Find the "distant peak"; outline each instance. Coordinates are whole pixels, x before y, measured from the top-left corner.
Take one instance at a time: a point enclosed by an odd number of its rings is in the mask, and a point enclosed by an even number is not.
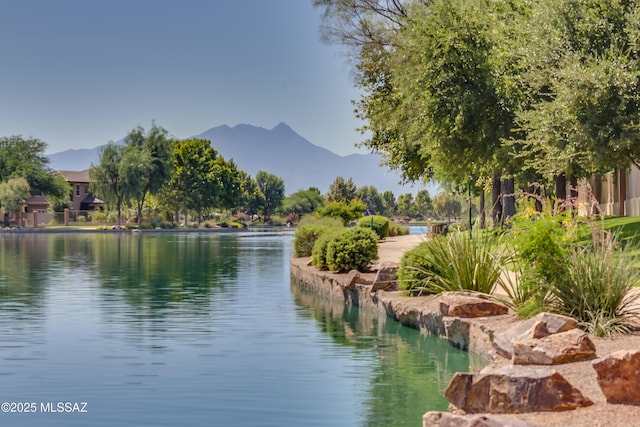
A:
[[[287,130],[291,131],[292,130],[290,126],[283,122],[281,122],[277,124],[272,130]]]

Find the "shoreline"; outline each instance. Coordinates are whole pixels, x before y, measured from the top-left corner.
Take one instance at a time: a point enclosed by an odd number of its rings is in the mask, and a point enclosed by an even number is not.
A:
[[[493,366],[508,365],[510,361],[497,354],[493,347],[493,336],[518,324],[521,320],[513,313],[498,316],[474,318],[453,318],[444,316],[440,313],[439,296],[428,296],[410,297],[402,295],[400,291],[385,291],[376,284],[376,269],[397,265],[404,251],[420,243],[414,234],[386,239],[379,243],[379,257],[372,272],[343,274],[321,271],[310,265],[310,258],[290,258],[290,270],[292,279],[299,285],[334,298],[342,298],[345,302],[372,309],[389,316],[405,325],[448,340],[452,345],[477,354]],[[640,333],[633,333],[606,338],[590,337],[596,347],[596,356],[582,361],[546,366],[558,372],[593,402],[591,406],[572,410],[549,412],[535,412],[515,414],[491,414],[491,420],[505,420],[504,425],[509,425],[508,420],[518,419],[539,426],[586,426],[619,427],[632,425],[634,419],[640,419],[640,406],[608,403],[598,384],[595,371],[591,366],[592,362],[621,349],[640,349]],[[471,424],[454,424],[460,427]]]

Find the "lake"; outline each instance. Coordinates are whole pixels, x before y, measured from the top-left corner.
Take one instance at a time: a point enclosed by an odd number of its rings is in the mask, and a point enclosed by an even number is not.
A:
[[[355,307],[302,290],[291,282],[289,270],[293,233],[286,232],[190,233],[0,233],[0,379],[1,425],[29,426],[420,426],[423,412],[448,408],[442,394],[454,372],[469,370],[470,356],[445,342],[406,327],[378,313]]]

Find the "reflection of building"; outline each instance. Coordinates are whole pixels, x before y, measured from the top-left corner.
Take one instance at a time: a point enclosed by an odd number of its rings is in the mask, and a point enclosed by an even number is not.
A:
[[[65,178],[71,187],[70,196],[70,210],[94,210],[102,206],[104,202],[100,199],[94,196],[89,190],[89,185],[90,181],[89,174],[89,169],[81,171],[59,171]]]

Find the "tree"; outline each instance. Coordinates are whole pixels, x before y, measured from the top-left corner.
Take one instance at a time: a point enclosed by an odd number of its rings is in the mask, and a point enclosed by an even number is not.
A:
[[[345,225],[350,221],[360,218],[367,209],[366,205],[356,198],[347,203],[334,201],[324,205],[318,212],[320,216],[334,218],[342,220]]]
[[[153,123],[151,129],[147,132],[140,126],[132,130],[125,138],[125,145],[135,152],[139,159],[137,171],[140,185],[132,196],[135,201],[137,210],[138,224],[140,224],[142,219],[142,212],[147,195],[157,195],[164,184],[168,181],[171,170],[172,142],[168,136],[168,132],[163,128]],[[142,167],[142,161],[149,162],[148,166]]]
[[[383,193],[382,197],[383,207],[383,215],[390,216],[394,215],[396,212],[398,207],[393,191],[388,190]]]
[[[109,203],[116,206],[118,228],[121,224],[121,215],[122,203],[126,200],[128,183],[126,179],[131,178],[129,174],[124,174],[121,168],[125,147],[110,141],[101,151],[98,165],[92,165],[89,172],[91,184],[90,185],[92,193],[98,194]]]
[[[252,178],[249,174],[244,171],[239,171],[240,187],[240,196],[237,210],[241,211],[248,215],[252,216],[258,213],[264,205],[265,199],[255,179]]]
[[[216,207],[223,207],[230,208],[237,205],[240,197],[240,175],[235,164],[231,161],[227,162],[211,145],[210,141],[205,139],[188,139],[173,142],[173,161],[171,177],[163,189],[163,200],[177,212],[183,211],[187,217],[189,211],[195,211],[200,223],[204,209]]]
[[[412,217],[414,214],[413,195],[410,193],[406,193],[399,196],[397,202],[397,214],[404,215]]]
[[[442,192],[435,197],[433,201],[433,205],[435,214],[440,218],[446,218],[450,222],[452,217],[456,218],[460,216],[462,211],[462,207],[460,201],[446,193],[447,192]]]
[[[18,212],[21,206],[29,196],[30,192],[30,186],[25,178],[12,178],[1,183],[0,184],[0,206],[5,210],[5,217],[4,219],[5,225],[8,225],[8,212],[15,212],[18,220],[19,216]]]
[[[294,214],[299,220],[304,214],[308,214],[319,210],[324,204],[324,200],[318,188],[312,187],[306,190],[301,190],[290,195],[284,199],[282,206],[283,213],[288,214]]]
[[[271,214],[280,207],[284,198],[285,190],[284,180],[276,176],[265,171],[259,171],[256,175],[256,181],[260,190],[264,196],[264,203],[262,208],[263,220],[266,222]]]
[[[368,186],[362,186],[358,188],[356,192],[355,197],[361,201],[366,205],[369,210],[371,210],[375,213],[381,215],[383,214],[384,207],[382,198],[375,186],[370,185]]]
[[[356,197],[357,188],[351,177],[346,180],[342,177],[338,176],[330,185],[329,189],[325,197],[327,201],[332,202],[337,202],[348,203]]]
[[[433,211],[433,202],[427,189],[422,190],[418,191],[413,201],[415,213],[421,216],[426,217],[430,215]]]
[[[39,139],[33,138],[26,139],[20,136],[0,137],[0,182],[5,181],[11,178],[24,178],[28,183],[31,189],[41,191],[48,195],[55,197],[62,197],[68,195],[68,188],[61,193],[62,188],[54,183],[54,176],[49,166],[49,161],[45,154],[47,144]]]
[[[46,195],[49,203],[49,210],[52,212],[59,212],[71,206],[71,202],[69,196],[69,184],[64,176],[58,172],[54,172],[52,175],[53,185],[56,189],[55,191]]]

